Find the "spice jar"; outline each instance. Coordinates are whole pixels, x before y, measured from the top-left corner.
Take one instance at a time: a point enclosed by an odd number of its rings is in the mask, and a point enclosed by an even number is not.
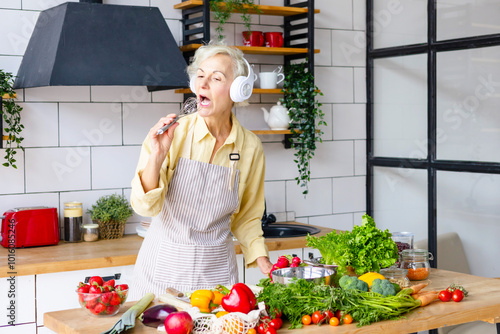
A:
[[[87,224],[82,226],[83,233],[83,240],[89,242],[98,240],[99,236],[98,234],[99,232],[99,225],[97,224]]]
[[[391,232],[393,241],[397,244],[399,257],[398,261],[396,261],[395,266],[399,268],[400,267],[402,266],[400,265],[401,259],[401,252],[406,249],[413,249],[414,233],[410,232]]]
[[[78,242],[82,240],[82,233],[81,228],[83,217],[82,202],[64,202],[64,240],[68,242]]]
[[[384,276],[384,277],[392,283],[395,283],[399,285],[401,289],[402,289],[406,288],[410,286],[410,281],[407,276],[408,272],[408,270],[407,269],[397,268],[385,268],[380,270],[380,274]]]
[[[434,259],[431,253],[424,249],[406,249],[401,252],[402,261],[401,262],[401,268],[407,269],[408,271],[407,277],[411,280],[422,280],[426,279],[429,275],[431,269],[429,261]]]

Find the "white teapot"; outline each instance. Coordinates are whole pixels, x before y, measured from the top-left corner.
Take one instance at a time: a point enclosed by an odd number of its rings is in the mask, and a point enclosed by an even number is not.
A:
[[[289,128],[290,118],[288,114],[288,109],[281,105],[282,104],[278,101],[276,106],[271,107],[270,111],[263,107],[261,107],[264,113],[264,118],[266,122],[272,130],[286,130]]]

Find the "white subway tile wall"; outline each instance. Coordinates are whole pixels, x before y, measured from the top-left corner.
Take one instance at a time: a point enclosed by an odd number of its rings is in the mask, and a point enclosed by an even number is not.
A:
[[[136,167],[141,144],[148,131],[161,116],[178,112],[183,96],[172,91],[147,92],[146,87],[128,86],[60,86],[23,89],[18,90],[18,100],[24,108],[22,115],[26,150],[17,154],[18,169],[0,167],[0,214],[11,208],[29,205],[44,205],[57,207],[61,217],[64,201],[83,201],[85,222],[91,222],[87,210],[102,195],[117,193],[130,197],[130,182]],[[311,163],[311,180],[308,194],[305,198],[295,180],[298,174],[293,149],[284,149],[282,135],[260,135],[266,156],[265,189],[268,213],[293,211],[296,221],[343,229],[358,223],[365,208],[365,106],[366,100],[364,30],[364,0],[316,0],[315,5],[322,13],[315,15],[315,48],[321,51],[315,55],[315,70],[316,84],[324,95],[319,97],[327,125],[321,129],[325,132]],[[66,1],[8,0],[0,3],[0,68],[16,74],[23,55],[40,11]],[[278,95],[252,95],[249,108],[235,108],[235,113],[242,124],[250,129],[268,129],[261,107],[270,108],[282,97]],[[156,0],[109,0],[106,4],[153,6],[159,7],[177,42],[181,44],[181,12],[172,8],[175,2]],[[252,55],[246,56],[256,72],[272,70],[283,63],[283,56]],[[224,27],[227,43],[241,45],[244,28],[240,15],[235,14]],[[283,18],[274,16],[252,16],[252,29],[264,31],[282,31]],[[136,223],[150,218],[134,215],[129,220],[127,232],[134,231]],[[259,0],[260,4],[282,6],[282,0]],[[214,37],[216,24],[212,21],[211,30]]]

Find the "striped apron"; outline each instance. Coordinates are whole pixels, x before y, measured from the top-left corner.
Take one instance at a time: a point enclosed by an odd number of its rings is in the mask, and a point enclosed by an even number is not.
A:
[[[173,287],[181,291],[193,291],[197,289],[211,289],[218,284],[231,285],[238,281],[238,275],[234,245],[230,231],[230,218],[239,205],[238,194],[239,172],[236,167],[239,157],[237,149],[230,155],[230,167],[227,167],[191,160],[191,146],[194,130],[190,129],[172,178],[169,184],[161,212],[153,219],[141,247],[134,269],[134,275],[130,298],[141,298],[146,292],[151,292],[158,296],[165,293],[166,287]]]

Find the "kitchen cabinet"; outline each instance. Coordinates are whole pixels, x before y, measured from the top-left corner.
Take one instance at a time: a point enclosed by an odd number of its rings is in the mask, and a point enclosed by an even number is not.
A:
[[[29,275],[25,276],[16,276],[14,281],[10,280],[8,276],[0,279],[0,291],[2,295],[2,312],[4,312],[0,318],[0,326],[7,326],[10,320],[7,316],[8,314],[6,309],[9,305],[10,301],[14,299],[15,313],[15,324],[31,323],[35,323],[35,306],[34,302],[35,298],[35,275]],[[11,289],[11,284],[12,282],[15,288]],[[15,296],[10,297],[11,291]],[[4,333],[0,330],[0,334]]]
[[[235,46],[247,54],[276,55],[284,55],[284,65],[289,65],[293,60],[303,59],[308,62],[308,70],[314,74],[314,54],[321,51],[314,48],[314,15],[320,12],[314,6],[314,0],[306,1],[291,5],[291,0],[283,0],[285,6],[256,5],[257,11],[248,6],[248,14],[282,16],[284,31],[284,47],[265,47]],[[174,9],[182,10],[182,25],[183,37],[181,49],[188,64],[189,59],[200,46],[210,41],[210,6],[208,0],[186,0],[174,5]],[[260,135],[265,134],[280,134],[291,135],[289,130],[256,130],[252,132]],[[254,88],[253,94],[280,94],[282,89],[266,89]],[[190,88],[176,90],[175,93],[190,94]],[[288,142],[285,137],[285,148]]]

